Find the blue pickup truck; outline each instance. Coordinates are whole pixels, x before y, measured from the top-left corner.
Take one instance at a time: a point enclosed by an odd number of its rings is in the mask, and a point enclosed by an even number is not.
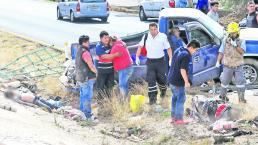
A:
[[[160,32],[169,35],[169,31],[170,25],[177,25],[180,29],[181,33],[181,37],[185,44],[194,39],[199,41],[201,44],[201,48],[192,56],[193,64],[193,85],[196,86],[213,79],[219,78],[222,68],[216,68],[216,63],[219,49],[225,36],[227,35],[225,30],[222,26],[200,11],[195,9],[186,9],[175,8],[173,9],[165,9],[161,11],[159,18],[159,28]],[[240,37],[246,41],[246,53],[244,54],[245,62],[244,66],[245,76],[248,84],[258,84],[258,29],[252,28],[248,28],[240,30]],[[135,66],[134,77],[146,77],[146,68],[145,64],[146,58],[142,57],[141,58],[142,61],[140,66]],[[132,54],[133,60],[135,56],[135,52],[137,48],[137,44],[132,45],[129,41],[129,49]],[[126,43],[129,39],[124,38]]]
[[[203,13],[197,10],[193,9],[165,9],[160,13],[159,22],[160,32],[164,33],[168,33],[169,24],[176,21],[183,27],[182,34],[183,39],[186,44],[193,39],[197,40],[201,43],[201,47],[193,56],[193,85],[199,85],[206,81],[214,79],[219,77],[221,73],[222,68],[216,68],[215,66],[218,54],[219,49],[223,39],[227,35],[225,29],[219,24]],[[257,84],[258,82],[258,29],[242,29],[240,32],[240,37],[246,41],[246,53],[244,54],[245,62],[244,67],[247,84]]]

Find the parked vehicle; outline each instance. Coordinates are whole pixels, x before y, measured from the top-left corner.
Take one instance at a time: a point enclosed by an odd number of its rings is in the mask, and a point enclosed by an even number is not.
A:
[[[60,1],[57,6],[57,19],[60,20],[64,18],[64,17],[68,17],[69,18],[71,22],[75,22],[77,19],[88,18],[100,18],[102,22],[107,22],[109,16],[110,10],[110,8],[108,2],[105,0],[60,0]]]
[[[144,0],[140,3],[139,8],[139,17],[141,21],[145,21],[149,18],[158,18],[159,16],[160,11],[166,8],[175,8],[178,1],[179,0]],[[195,7],[198,1],[198,0],[193,0],[193,3]]]
[[[216,68],[215,66],[219,49],[223,39],[227,36],[226,32],[222,26],[203,13],[198,10],[194,9],[164,9],[160,14],[159,22],[160,32],[168,34],[168,30],[170,22],[178,22],[186,30],[182,32],[187,37],[182,39],[187,43],[194,39],[199,41],[201,43],[201,47],[193,56],[193,85],[199,85],[205,82],[219,77],[221,73],[222,68]],[[244,55],[245,61],[244,67],[245,75],[248,84],[258,84],[258,36],[255,34],[258,34],[258,29],[254,28],[247,28],[240,31],[240,38],[246,40],[246,51]],[[183,19],[184,23],[182,25],[181,23]]]

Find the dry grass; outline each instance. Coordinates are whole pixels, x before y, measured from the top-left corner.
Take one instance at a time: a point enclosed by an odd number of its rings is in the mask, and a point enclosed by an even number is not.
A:
[[[248,100],[246,101],[250,101],[246,103],[247,104],[239,103],[238,99],[238,95],[235,93],[233,93],[229,95],[230,101],[231,102],[232,102],[233,109],[236,110],[235,114],[240,116],[239,117],[239,118],[247,120],[252,120],[256,117],[258,113],[258,109],[254,102],[250,102],[251,101],[253,100]],[[254,100],[252,101],[256,101],[255,97]],[[256,96],[252,96],[254,97]]]
[[[213,144],[213,140],[210,138],[205,138],[207,139],[203,139],[192,141],[191,140],[190,145],[212,145]]]
[[[60,87],[59,78],[56,76],[48,76],[46,77],[45,77],[40,80],[39,80],[37,84],[40,90],[42,89],[43,90],[49,94],[57,96],[65,96],[67,95],[63,90],[61,86]]]
[[[134,115],[139,114],[143,112],[143,110],[142,110],[138,113],[134,114],[131,112],[130,107],[129,99],[126,101],[122,101],[119,94],[118,86],[115,86],[112,94],[113,94],[112,98],[110,99],[106,99],[102,101],[103,108],[100,113],[102,115],[107,115],[112,117],[113,121],[118,122],[125,122],[129,120],[127,119]],[[139,87],[139,85],[134,85],[130,90],[130,92],[129,96],[134,95],[142,95],[146,96],[146,101],[147,97],[146,95],[147,93],[146,89],[147,87],[145,83],[143,86]]]
[[[18,57],[22,55],[23,54],[27,53],[40,47],[40,44],[33,42],[28,41],[24,39],[22,39],[11,34],[0,30],[0,58],[1,66],[8,63]]]

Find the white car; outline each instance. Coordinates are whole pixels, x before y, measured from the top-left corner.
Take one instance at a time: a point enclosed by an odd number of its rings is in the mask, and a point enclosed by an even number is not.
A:
[[[164,9],[167,8],[174,8],[176,7],[176,3],[180,0],[142,0],[139,6],[139,17],[141,21],[145,21],[149,18],[158,18],[159,16],[159,12]],[[198,1],[199,0],[193,0],[193,4],[196,5]]]

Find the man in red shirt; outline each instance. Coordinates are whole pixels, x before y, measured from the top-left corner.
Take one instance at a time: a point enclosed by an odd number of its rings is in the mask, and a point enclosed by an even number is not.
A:
[[[126,100],[127,97],[128,99],[128,92],[129,94],[128,87],[128,83],[129,79],[133,72],[133,68],[132,66],[133,62],[132,60],[129,52],[125,45],[127,45],[122,41],[117,39],[117,37],[113,36],[112,38],[111,36],[111,41],[110,43],[112,47],[111,51],[111,55],[112,54],[120,53],[122,55],[118,57],[115,57],[113,60],[114,70],[118,72],[119,78],[119,86],[120,92],[123,98],[121,99]]]

